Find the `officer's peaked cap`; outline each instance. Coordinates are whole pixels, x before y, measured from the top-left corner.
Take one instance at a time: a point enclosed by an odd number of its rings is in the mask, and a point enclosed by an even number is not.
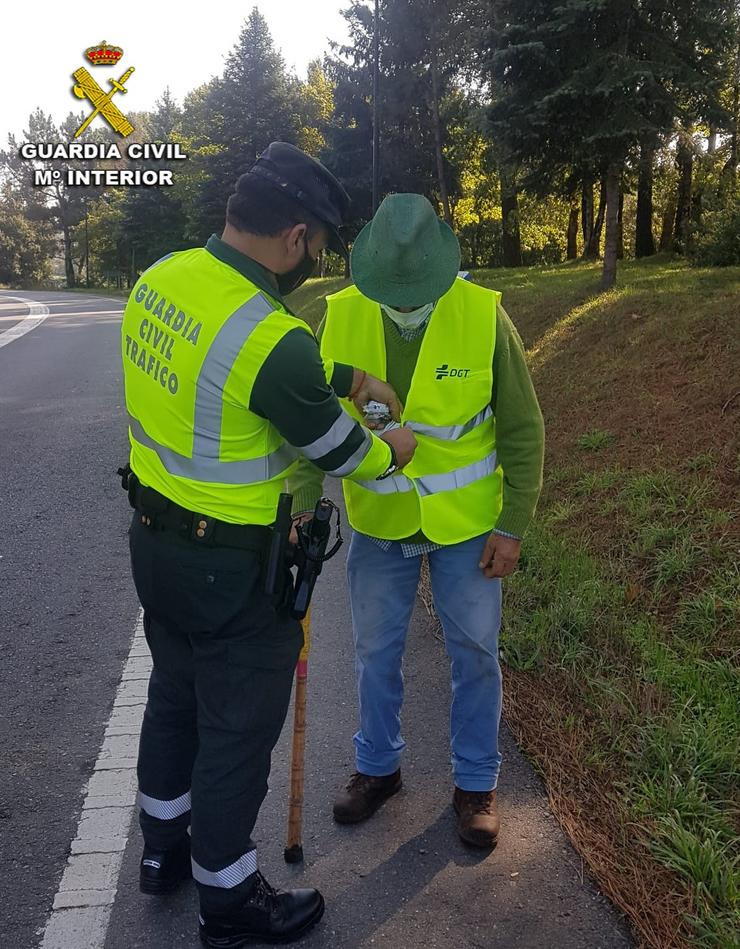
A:
[[[339,232],[348,213],[350,202],[349,196],[341,184],[327,168],[322,164],[293,145],[281,142],[274,142],[262,153],[248,173],[258,176],[271,185],[289,196],[328,227],[329,235],[329,248],[346,258],[348,253],[346,245]]]

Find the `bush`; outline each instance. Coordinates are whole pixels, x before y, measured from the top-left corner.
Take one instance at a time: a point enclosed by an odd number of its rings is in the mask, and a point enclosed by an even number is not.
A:
[[[740,264],[740,197],[736,196],[725,208],[712,214],[707,215],[703,232],[697,236],[694,246],[693,256],[695,263],[704,266],[727,266]]]

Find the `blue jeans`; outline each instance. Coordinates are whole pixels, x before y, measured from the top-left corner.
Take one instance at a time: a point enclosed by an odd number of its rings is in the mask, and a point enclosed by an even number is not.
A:
[[[470,791],[489,791],[497,786],[501,760],[498,744],[502,685],[498,654],[498,638],[501,615],[501,582],[485,578],[478,565],[487,534],[468,541],[434,550],[429,556],[434,604],[442,623],[452,676],[451,736],[452,764],[456,787]],[[415,603],[422,557],[404,557],[397,542],[387,553],[366,536],[355,532],[352,538],[347,564],[356,655],[360,717],[360,728],[354,737],[357,771],[374,776],[388,775],[398,768],[405,743],[401,735],[400,713],[403,700],[402,661],[409,622]]]

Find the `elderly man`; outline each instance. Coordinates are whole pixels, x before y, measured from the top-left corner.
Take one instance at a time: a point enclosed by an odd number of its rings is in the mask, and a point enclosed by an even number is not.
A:
[[[354,530],[348,564],[359,695],[359,729],[354,737],[357,770],[334,804],[334,818],[341,823],[361,822],[401,788],[400,758],[404,749],[400,718],[403,695],[402,657],[424,553],[428,554],[435,605],[443,626],[452,677],[451,739],[458,835],[469,844],[489,848],[496,844],[499,828],[496,795],[501,759],[497,741],[501,709],[501,673],[498,658],[502,579],[511,573],[519,560],[521,540],[534,513],[541,486],[544,437],[542,417],[525,362],[522,342],[500,302],[501,294],[459,278],[460,248],[453,232],[422,195],[390,195],[354,243],[351,260],[354,285],[328,298],[328,310],[320,332],[323,358],[362,366],[391,384],[405,405],[400,423],[413,430],[419,442],[415,456],[403,470],[384,480],[343,483],[348,516]],[[293,480],[304,509],[311,508],[320,490],[321,472],[305,469]],[[351,402],[346,409],[359,417]]]

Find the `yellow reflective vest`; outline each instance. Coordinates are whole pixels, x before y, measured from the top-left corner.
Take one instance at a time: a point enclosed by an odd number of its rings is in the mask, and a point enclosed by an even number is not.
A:
[[[497,308],[500,294],[458,278],[446,295],[438,301],[425,332],[401,422],[415,431],[419,443],[413,459],[400,474],[381,481],[343,482],[349,522],[357,531],[384,539],[401,540],[422,531],[429,540],[444,545],[462,542],[492,529],[501,511],[503,474],[496,458],[495,421],[491,407]],[[385,340],[380,306],[351,287],[327,298],[328,309],[321,344],[323,357],[358,365],[382,379],[387,379]],[[353,405],[345,400],[346,409],[358,418]]]
[[[125,308],[122,327],[122,349],[131,452],[130,465],[141,482],[188,509],[230,522],[264,525],[274,521],[278,498],[298,453],[286,442],[272,424],[248,408],[254,380],[267,357],[284,335],[297,327],[312,332],[305,323],[282,309],[247,278],[202,247],[169,255],[144,272],[134,287]]]

